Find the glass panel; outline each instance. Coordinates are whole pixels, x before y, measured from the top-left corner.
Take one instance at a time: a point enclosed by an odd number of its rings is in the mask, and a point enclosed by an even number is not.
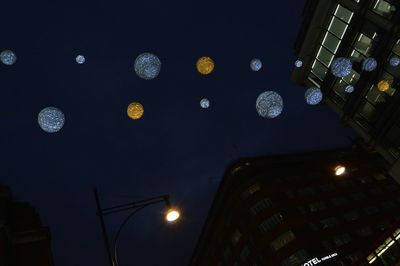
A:
[[[361,75],[352,69],[351,73],[347,76],[342,79],[348,84],[350,84],[355,85],[359,79],[360,76]]]
[[[328,68],[326,67],[317,60],[315,60],[313,64],[311,72],[318,78],[322,81],[324,78],[328,70]]]
[[[326,33],[323,40],[322,45],[332,52],[332,53],[336,53],[341,41],[339,41],[341,40],[332,34],[328,32],[326,32]]]
[[[308,80],[312,82],[316,87],[320,88],[321,84],[321,82],[314,74],[310,73],[309,77],[308,75]]]
[[[375,2],[373,6],[373,11],[378,14],[382,16],[387,18],[391,18],[395,11],[396,11],[396,7],[393,5],[392,5],[386,1],[382,0],[375,0]]]
[[[333,91],[338,95],[344,100],[345,100],[349,97],[349,93],[345,92],[345,89],[347,85],[342,79],[337,79],[333,87]]]
[[[375,48],[375,44],[372,39],[365,35],[361,33],[360,33],[355,44],[355,49],[360,52],[367,57],[371,55],[374,48]]]
[[[363,101],[363,102],[360,106],[358,110],[358,113],[364,118],[369,121],[372,121],[374,118],[376,111],[375,107],[367,101]]]
[[[348,24],[349,24],[354,13],[349,10],[340,5],[339,4],[334,14],[339,18],[341,19]]]
[[[347,30],[347,24],[343,22],[339,19],[335,17],[333,17],[328,28],[328,32],[329,31],[341,39],[342,39],[344,35],[346,30]]]
[[[361,32],[365,35],[374,40],[377,41],[379,40],[379,36],[378,31],[380,31],[379,27],[375,24],[369,21],[366,21],[363,26]]]
[[[394,47],[393,46],[393,50],[392,51],[399,56],[400,56],[400,40],[398,40]]]
[[[321,63],[322,62],[325,66],[329,67],[333,59],[334,55],[326,49],[325,48],[321,46],[317,54],[317,57]]]
[[[371,104],[376,105],[385,103],[387,100],[384,93],[380,92],[375,85],[372,85],[366,97]]]
[[[363,55],[359,52],[355,50],[354,49],[350,55],[350,59],[351,59],[356,62],[360,62],[366,57]]]

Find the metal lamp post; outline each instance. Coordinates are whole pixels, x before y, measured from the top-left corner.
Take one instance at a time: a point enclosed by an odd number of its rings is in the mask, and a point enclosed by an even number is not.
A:
[[[165,203],[167,208],[166,217],[165,217],[167,221],[172,222],[178,219],[180,215],[178,211],[172,208],[169,199],[169,195],[163,195],[141,200],[119,205],[107,208],[102,208],[101,206],[97,188],[94,188],[93,190],[95,197],[97,210],[96,213],[99,218],[103,236],[107,252],[109,263],[112,266],[118,266],[118,263],[116,255],[116,251],[118,238],[122,229],[131,217],[139,211],[148,206],[163,202]],[[113,243],[113,252],[111,252],[111,248],[106,227],[105,225],[104,216],[111,214],[129,210],[133,210],[125,219],[121,224],[115,236]]]

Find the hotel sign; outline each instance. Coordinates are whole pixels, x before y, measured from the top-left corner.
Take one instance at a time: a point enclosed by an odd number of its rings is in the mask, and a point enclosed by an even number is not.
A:
[[[310,260],[303,264],[301,265],[304,266],[311,266],[316,265],[320,263],[333,258],[337,256],[338,254],[336,253],[332,253],[334,254],[331,254],[327,256],[320,258],[316,257]]]

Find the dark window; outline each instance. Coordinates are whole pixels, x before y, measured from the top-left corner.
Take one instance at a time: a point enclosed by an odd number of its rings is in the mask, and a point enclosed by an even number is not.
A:
[[[334,217],[329,217],[331,218],[327,218],[320,221],[320,222],[322,229],[325,229],[330,228],[335,226],[340,222]]]
[[[265,198],[259,201],[250,208],[249,210],[252,215],[256,215],[260,213],[271,206],[272,206],[272,202],[269,198]]]
[[[250,253],[249,247],[246,245],[243,249],[240,254],[240,258],[243,263],[246,260]]]
[[[384,201],[386,202],[382,202],[381,204],[384,209],[389,209],[394,208],[396,207],[394,203],[395,202],[389,201]]]
[[[324,185],[320,185],[319,188],[322,192],[327,192],[335,190],[335,185],[333,184],[322,184]]]
[[[364,212],[368,215],[371,215],[376,213],[380,210],[375,206],[369,206],[364,208]]]
[[[283,260],[281,264],[282,266],[286,266],[299,265],[306,260],[308,256],[307,252],[303,249],[296,252],[287,258]]]
[[[255,184],[253,185],[248,188],[241,194],[241,198],[243,199],[247,199],[248,198],[255,193],[260,190],[260,186],[257,184]]]
[[[354,221],[360,218],[360,214],[356,211],[352,211],[345,213],[343,216],[345,220],[350,221]]]
[[[343,234],[341,235],[336,236],[333,238],[333,242],[334,242],[336,246],[342,246],[350,242],[351,242],[352,239],[349,234]]]
[[[383,191],[382,190],[378,188],[374,188],[373,190],[372,188],[369,192],[373,195],[379,195],[383,194]]]
[[[305,187],[307,188],[302,188],[297,190],[298,195],[301,196],[309,196],[315,194],[315,191],[310,187]]]
[[[341,196],[331,199],[331,203],[335,206],[340,206],[346,204],[348,202],[346,198],[342,196]]]
[[[277,251],[291,242],[295,239],[295,236],[292,231],[288,231],[282,234],[270,243],[270,247],[271,247],[273,251]]]
[[[320,201],[318,202],[310,203],[308,206],[311,212],[315,212],[325,209],[326,207],[325,203],[324,203]]]
[[[357,235],[361,237],[367,237],[373,234],[373,230],[369,226],[365,226],[361,228],[356,230]]]
[[[395,184],[391,184],[389,185],[388,185],[384,188],[389,192],[393,192],[399,190],[399,185]]]
[[[357,201],[361,201],[366,199],[366,195],[362,192],[359,192],[357,193],[349,196],[353,199],[351,200]]]
[[[279,224],[282,223],[283,219],[283,218],[282,214],[278,213],[280,214],[275,214],[262,222],[258,227],[260,231],[264,233],[269,231]]]

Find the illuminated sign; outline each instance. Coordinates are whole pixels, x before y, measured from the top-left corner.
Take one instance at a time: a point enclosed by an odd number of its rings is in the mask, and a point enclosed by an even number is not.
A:
[[[324,261],[328,260],[337,256],[338,254],[336,253],[332,253],[334,254],[331,254],[327,256],[320,258],[318,258],[316,257],[310,260],[303,264],[303,266],[311,266],[316,265]]]

